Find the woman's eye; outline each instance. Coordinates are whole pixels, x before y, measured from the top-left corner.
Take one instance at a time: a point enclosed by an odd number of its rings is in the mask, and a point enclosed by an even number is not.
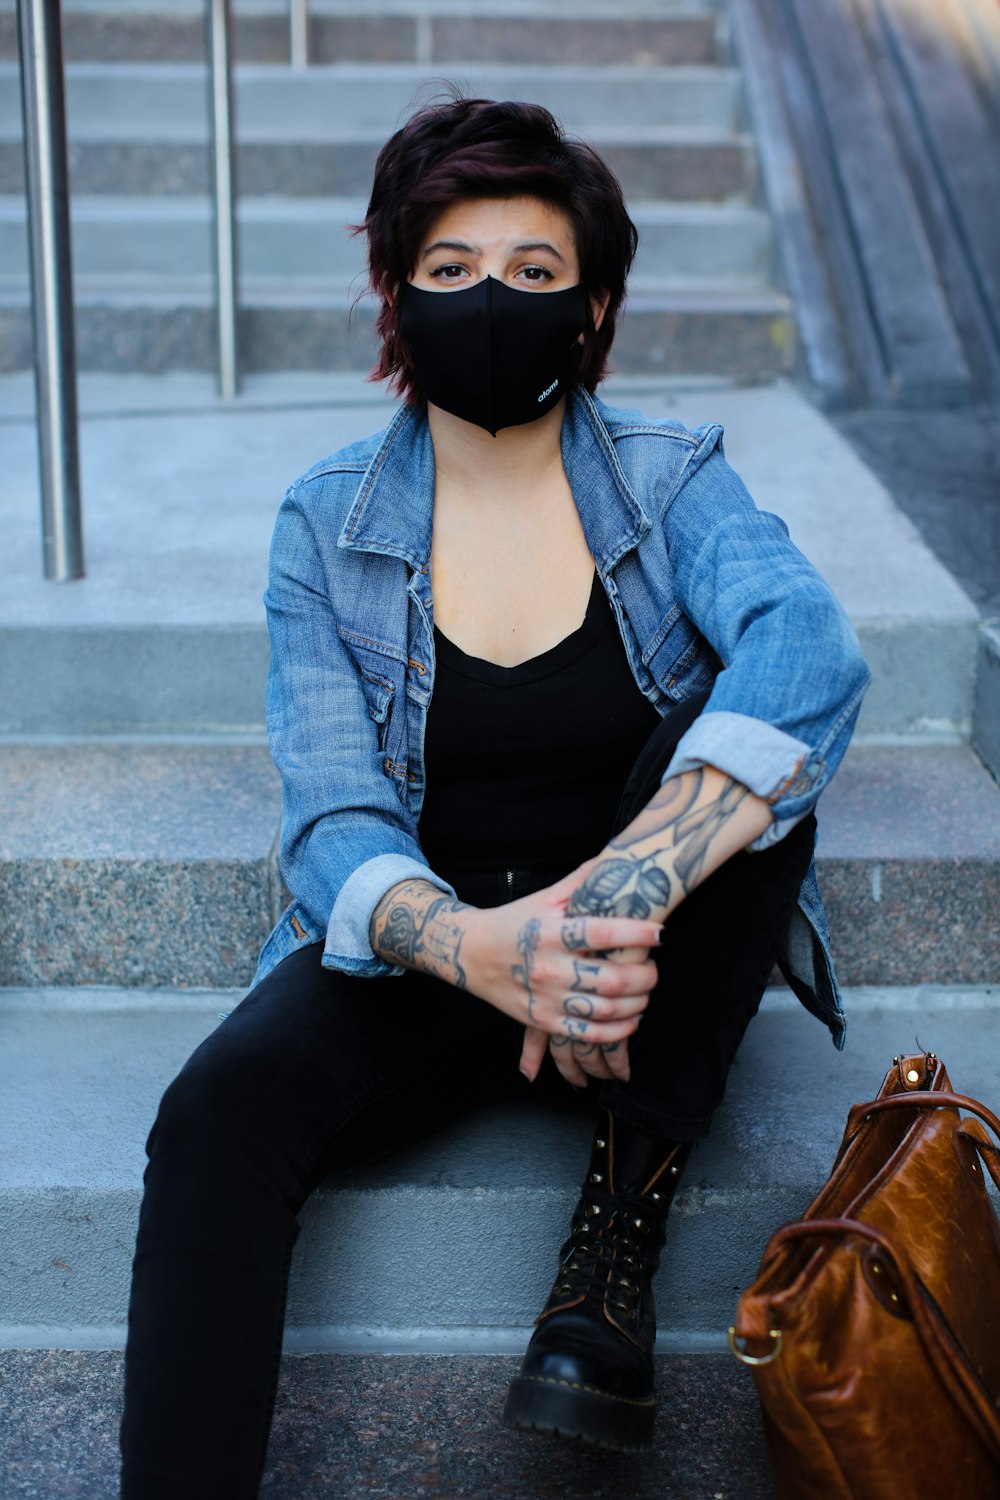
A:
[[[518,274],[530,283],[537,284],[552,279],[552,272],[543,266],[537,265],[530,265],[522,268]]]
[[[447,281],[460,279],[464,272],[464,267],[456,263],[447,263],[434,269],[430,274],[434,278]]]

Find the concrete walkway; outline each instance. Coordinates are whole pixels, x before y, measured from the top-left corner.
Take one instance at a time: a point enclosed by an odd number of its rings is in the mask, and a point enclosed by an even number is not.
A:
[[[498,1420],[507,1385],[519,1362],[511,1357],[398,1357],[354,1355],[294,1357],[284,1361],[261,1500],[587,1500],[773,1500],[751,1376],[727,1353],[658,1359],[659,1418],[655,1448],[645,1455],[617,1455],[504,1429]],[[0,1489],[6,1500],[113,1500],[117,1493],[117,1437],[121,1397],[121,1355],[50,1352],[0,1353],[0,1390],[4,1395],[0,1426]]]

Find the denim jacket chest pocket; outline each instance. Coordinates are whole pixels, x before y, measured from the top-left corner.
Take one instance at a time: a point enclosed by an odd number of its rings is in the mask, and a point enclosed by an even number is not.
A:
[[[416,776],[411,767],[408,746],[409,737],[405,704],[409,695],[408,680],[419,668],[426,672],[422,663],[413,662],[391,644],[377,641],[341,627],[340,635],[351,656],[357,672],[369,719],[374,729],[381,770],[395,785],[402,799],[407,802]]]

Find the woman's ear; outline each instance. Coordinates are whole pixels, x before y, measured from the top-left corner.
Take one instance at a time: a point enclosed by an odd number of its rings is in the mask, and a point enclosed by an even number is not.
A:
[[[600,328],[610,300],[610,293],[602,292],[590,297],[590,302],[593,328],[594,332]],[[577,342],[583,344],[585,336],[582,332],[578,338]]]
[[[610,292],[602,292],[595,296],[591,296],[590,301],[593,323],[594,331],[600,328],[610,300]]]

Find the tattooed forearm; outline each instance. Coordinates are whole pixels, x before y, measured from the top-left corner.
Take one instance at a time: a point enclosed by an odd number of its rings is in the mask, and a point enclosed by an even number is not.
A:
[[[685,894],[702,878],[705,858],[713,839],[731,818],[749,793],[743,785],[727,778],[717,798],[700,801],[705,783],[704,770],[698,769],[679,777],[672,778],[661,787],[648,805],[628,827],[610,841],[609,847],[622,852],[653,838],[675,851],[674,868]]]
[[[722,861],[751,838],[737,818],[750,795],[743,785],[719,773],[698,769],[669,779],[627,828],[611,839],[606,856],[591,869],[567,904],[567,918],[594,915],[662,919],[672,907],[692,890]]]
[[[370,938],[372,949],[387,961],[423,971],[445,980],[460,989],[466,989],[466,975],[459,958],[465,928],[455,918],[468,907],[424,880],[401,882],[389,891],[375,909],[370,923]]]
[[[535,1018],[535,999],[532,989],[532,973],[541,932],[541,922],[533,917],[522,927],[517,936],[517,948],[523,960],[511,966],[511,974],[515,981],[521,984],[526,993],[529,1022],[533,1022]]]

